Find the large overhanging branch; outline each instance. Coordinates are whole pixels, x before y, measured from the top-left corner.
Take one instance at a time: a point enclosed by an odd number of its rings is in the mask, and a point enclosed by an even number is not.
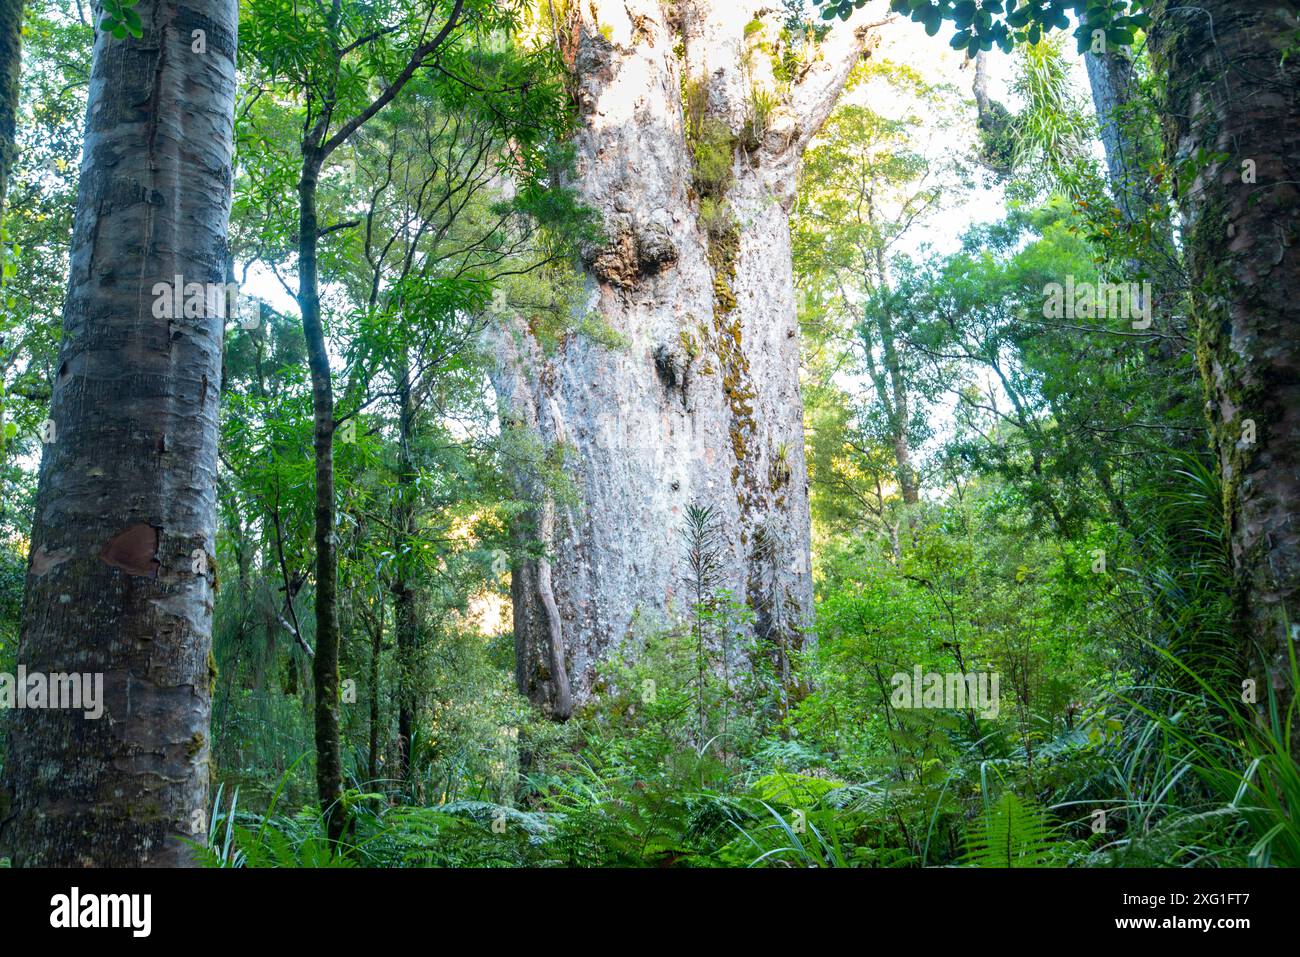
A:
[[[834,28],[818,49],[815,57],[795,83],[791,92],[791,105],[800,127],[793,145],[801,153],[830,115],[854,68],[878,41],[878,28],[896,19],[892,16],[872,20],[865,7],[858,10],[844,23]]]

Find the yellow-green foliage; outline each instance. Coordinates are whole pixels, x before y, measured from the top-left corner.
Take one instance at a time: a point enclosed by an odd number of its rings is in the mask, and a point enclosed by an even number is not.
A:
[[[597,311],[590,311],[582,319],[577,330],[579,334],[592,341],[611,349],[626,349],[631,342],[628,338],[605,321]]]
[[[682,96],[685,131],[688,142],[693,147],[701,138],[708,102],[708,92],[707,83],[702,79],[692,79],[684,76],[682,80]]]
[[[702,196],[722,198],[732,182],[735,140],[727,125],[721,120],[709,118],[702,121],[699,135],[692,146],[694,177],[696,188]]]

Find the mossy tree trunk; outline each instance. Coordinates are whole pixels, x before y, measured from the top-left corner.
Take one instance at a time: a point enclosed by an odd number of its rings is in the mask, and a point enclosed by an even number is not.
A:
[[[1166,82],[1166,153],[1178,174],[1186,223],[1186,258],[1192,281],[1191,304],[1198,334],[1198,360],[1207,391],[1207,407],[1223,482],[1224,504],[1239,599],[1237,629],[1242,653],[1258,683],[1259,708],[1263,720],[1271,686],[1284,715],[1296,697],[1288,648],[1300,628],[1300,367],[1300,115],[1295,108],[1300,90],[1300,61],[1292,49],[1300,3],[1251,0],[1208,0],[1191,6],[1166,2],[1156,3],[1151,41]],[[1293,750],[1300,756],[1300,735],[1292,736]]]
[[[729,589],[756,610],[756,629],[779,669],[788,673],[789,655],[801,642],[811,610],[810,525],[799,377],[799,344],[788,219],[803,151],[826,118],[870,38],[865,14],[837,27],[805,63],[782,81],[775,45],[782,13],[779,5],[740,0],[670,4],[652,0],[600,0],[572,5],[563,33],[583,128],[578,135],[578,184],[585,201],[602,213],[607,240],[586,252],[587,308],[623,340],[612,346],[579,334],[550,352],[531,336],[525,322],[502,341],[499,391],[510,415],[560,452],[581,500],[572,508],[549,499],[519,526],[546,554],[517,563],[512,583],[520,688],[559,719],[590,696],[600,659],[630,636],[687,610],[681,533],[688,504],[712,506],[726,538]]]
[[[95,40],[63,332],[37,497],[18,660],[30,672],[103,674],[104,715],[95,721],[72,709],[13,710],[7,775],[13,786],[13,816],[4,829],[15,864],[54,866],[172,866],[190,863],[189,841],[206,837],[210,706],[213,675],[210,648],[214,581],[218,415],[224,304],[208,297],[200,315],[155,316],[155,283],[224,284],[232,170],[237,5],[229,0],[156,0],[138,5],[144,37],[119,40],[100,32]],[[196,30],[204,31],[204,53],[195,50]]]

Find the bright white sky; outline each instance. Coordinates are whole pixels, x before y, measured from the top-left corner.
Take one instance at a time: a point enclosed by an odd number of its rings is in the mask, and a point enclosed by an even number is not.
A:
[[[901,18],[881,28],[881,41],[875,57],[904,64],[918,71],[928,83],[953,85],[969,102],[965,120],[970,129],[962,146],[974,142],[975,109],[972,90],[974,67],[963,52],[954,51],[948,43],[953,30],[946,24],[935,37],[928,36],[921,24]],[[930,219],[916,226],[904,244],[905,251],[913,253],[923,245],[930,245],[940,254],[952,253],[959,248],[961,234],[973,224],[998,220],[1004,215],[1003,190],[995,188],[973,190]],[[1014,112],[1022,105],[1011,89],[1014,70],[1013,54],[1005,54],[995,47],[988,55],[990,97]],[[1082,57],[1072,57],[1074,90],[1083,103],[1092,104]],[[883,114],[889,114],[891,104],[887,102],[868,102],[871,108]],[[1073,42],[1066,42],[1066,51],[1073,51]],[[1100,142],[1095,147],[1100,157]]]
[[[922,25],[908,19],[901,18],[881,28],[881,42],[873,57],[906,65],[918,71],[928,83],[952,85],[970,103],[962,121],[966,131],[959,141],[950,143],[953,149],[965,150],[976,140],[975,127],[976,114],[973,97],[974,63],[962,52],[953,51],[947,40],[952,30],[944,28],[934,38],[927,35]],[[961,235],[974,223],[995,220],[1001,217],[1003,209],[1003,190],[996,188],[975,190],[953,198],[937,213],[914,226],[905,238],[900,251],[914,255],[923,245],[930,245],[940,256],[959,249]],[[990,97],[1014,110],[1010,88],[1012,75],[1012,58],[996,49],[989,54]],[[931,160],[942,162],[942,154],[949,144],[928,130]],[[865,105],[888,116],[894,103],[869,101]],[[897,103],[898,109],[906,109],[907,103]]]

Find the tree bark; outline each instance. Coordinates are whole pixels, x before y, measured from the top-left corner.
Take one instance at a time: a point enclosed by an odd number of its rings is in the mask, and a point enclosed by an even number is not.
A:
[[[1296,110],[1300,59],[1284,53],[1293,39],[1300,3],[1251,0],[1206,0],[1193,6],[1161,2],[1154,7],[1151,43],[1167,81],[1165,144],[1169,165],[1181,172],[1187,265],[1192,279],[1192,309],[1198,328],[1198,360],[1208,395],[1208,411],[1223,482],[1223,502],[1235,571],[1239,611],[1236,624],[1242,653],[1258,682],[1260,720],[1267,720],[1268,688],[1273,690],[1283,718],[1296,699],[1289,651],[1300,624],[1300,526],[1294,515],[1300,495],[1300,188],[1300,114]],[[1292,735],[1292,752],[1300,757],[1300,735]]]
[[[208,800],[209,717],[214,670],[210,651],[215,538],[218,419],[223,313],[210,299],[200,315],[155,318],[155,283],[224,283],[227,221],[231,200],[237,4],[223,0],[154,0],[140,5],[143,39],[96,36],[60,356],[50,412],[56,436],[44,446],[18,659],[31,672],[102,673],[105,711],[96,721],[75,710],[13,710],[9,777],[14,785],[14,817],[6,828],[15,864],[54,866],[173,866],[191,863],[187,840],[203,841]],[[192,31],[205,31],[206,53],[192,52]]]
[[[758,633],[780,662],[801,644],[811,609],[810,526],[799,379],[799,345],[788,220],[803,151],[829,113],[851,70],[866,51],[870,31],[863,12],[836,29],[786,89],[775,83],[771,53],[752,24],[761,20],[771,39],[781,12],[755,0],[667,4],[654,0],[600,0],[572,6],[567,32],[582,129],[577,137],[579,187],[585,201],[603,215],[607,241],[586,251],[587,308],[627,342],[614,348],[574,335],[548,355],[521,324],[501,340],[499,392],[512,417],[567,453],[563,466],[578,488],[580,507],[556,510],[550,531],[547,502],[521,523],[546,553],[517,563],[512,583],[520,690],[559,719],[590,696],[599,660],[627,639],[684,611],[681,529],[687,504],[713,506],[731,555],[726,586],[755,607]]]
[[[875,288],[881,294],[878,306],[865,317],[863,327],[868,371],[889,421],[891,444],[895,455],[897,479],[901,497],[906,506],[919,503],[919,478],[913,465],[910,438],[911,392],[894,329],[892,311],[888,296],[889,276],[883,244],[874,249],[876,273]],[[873,344],[869,338],[874,331],[880,345],[883,370],[878,367],[872,354]]]
[[[16,119],[20,100],[21,48],[21,34],[23,10],[23,0],[0,0],[0,247],[7,249],[9,240],[4,225],[8,182],[15,156]],[[7,442],[3,434],[6,426],[6,409],[0,401],[0,465],[4,460]],[[0,249],[0,264],[7,258],[7,254]],[[0,296],[4,295],[4,281],[0,278]],[[4,512],[4,505],[0,502],[0,517]]]
[[[1014,152],[1010,136],[1011,115],[1002,103],[992,99],[989,92],[988,51],[980,51],[974,56],[972,90],[977,110],[977,128],[980,134],[980,155],[985,165],[995,173],[1004,176],[1011,172]]]
[[[21,32],[23,13],[23,0],[0,0],[0,217],[4,211],[9,176],[11,171],[15,153],[16,120],[20,97],[21,51]]]
[[[1107,181],[1125,223],[1150,226],[1142,260],[1127,263],[1134,279],[1143,274],[1151,275],[1155,288],[1153,308],[1163,324],[1170,323],[1170,332],[1186,332],[1172,302],[1183,285],[1180,255],[1173,240],[1172,226],[1159,208],[1161,203],[1160,191],[1151,174],[1159,159],[1159,141],[1147,131],[1158,122],[1153,112],[1143,110],[1133,63],[1125,56],[1114,52],[1096,54],[1090,51],[1083,55],[1106,161]],[[1165,339],[1157,344],[1156,359],[1168,363],[1174,351]]]
[[[381,708],[380,693],[381,671],[385,609],[382,599],[378,603],[377,615],[372,623],[370,669],[370,694],[368,724],[368,780],[372,786],[379,780],[379,761]]]
[[[910,415],[910,389],[899,353],[888,304],[882,301],[874,310],[869,310],[862,320],[861,331],[866,368],[887,421],[889,442],[895,457],[895,476],[905,506],[919,503],[919,478],[913,464],[909,431]],[[877,341],[881,347],[881,360],[877,362],[873,350]]]

